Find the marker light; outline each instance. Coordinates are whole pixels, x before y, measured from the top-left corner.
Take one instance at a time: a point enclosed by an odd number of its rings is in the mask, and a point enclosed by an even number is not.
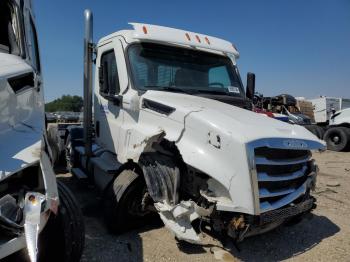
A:
[[[198,42],[201,43],[201,41],[198,35],[195,36]]]
[[[206,41],[209,46],[210,44],[210,42],[208,38],[209,37],[205,37],[205,41]]]
[[[189,42],[190,40],[191,42],[191,39],[188,33],[185,34],[185,35]]]
[[[144,26],[142,27],[144,34],[147,34],[147,30],[146,26]]]

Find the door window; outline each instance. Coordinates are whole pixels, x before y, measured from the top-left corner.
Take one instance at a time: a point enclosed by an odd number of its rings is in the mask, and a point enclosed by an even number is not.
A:
[[[99,71],[99,77],[100,93],[102,96],[113,95],[119,94],[120,89],[119,82],[118,73],[117,69],[116,58],[113,50],[107,52],[102,55],[101,60]]]

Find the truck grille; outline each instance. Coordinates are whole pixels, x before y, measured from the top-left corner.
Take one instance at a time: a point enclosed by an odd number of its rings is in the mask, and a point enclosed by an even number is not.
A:
[[[254,159],[259,198],[260,212],[261,213],[276,209],[284,206],[292,202],[305,193],[307,186],[308,175],[310,171],[311,152],[308,150],[272,148],[267,146],[262,146],[254,148]]]

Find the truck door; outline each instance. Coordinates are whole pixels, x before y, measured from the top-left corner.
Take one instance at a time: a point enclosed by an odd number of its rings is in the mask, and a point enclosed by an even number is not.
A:
[[[96,63],[94,107],[96,138],[96,143],[114,153],[117,154],[117,150],[119,141],[120,129],[122,122],[122,112],[120,109],[121,104],[120,91],[120,79],[118,71],[120,71],[117,56],[120,55],[120,43],[112,41],[98,48],[98,54]]]

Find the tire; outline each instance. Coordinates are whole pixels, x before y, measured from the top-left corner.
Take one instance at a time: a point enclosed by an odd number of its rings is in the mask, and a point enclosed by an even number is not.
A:
[[[50,126],[47,132],[47,135],[48,143],[51,149],[52,155],[52,159],[53,163],[51,164],[55,165],[59,164],[60,152],[58,145],[57,133],[57,129],[52,126]]]
[[[83,251],[85,239],[85,232],[83,216],[78,204],[71,192],[62,182],[58,181],[57,182],[60,203],[57,216],[51,216],[46,226],[40,235],[39,250],[39,261],[52,261],[77,262],[79,261]]]
[[[119,234],[145,225],[153,218],[151,211],[145,211],[142,207],[142,202],[145,198],[144,197],[147,193],[146,185],[143,177],[130,170],[124,170],[116,177],[114,181],[107,189],[104,195],[103,204],[105,222],[109,230],[114,233]]]
[[[325,132],[324,139],[326,141],[328,149],[334,151],[338,151],[336,152],[342,151],[346,148],[349,143],[350,139],[350,134],[349,136],[348,128],[342,127],[331,127]]]
[[[324,128],[323,128],[319,126],[315,125],[315,129],[317,134],[317,137],[322,140],[323,140],[323,139],[325,132]]]
[[[316,130],[314,125],[305,125],[304,127],[312,133],[317,136]]]
[[[319,126],[315,125],[305,125],[304,127],[307,129],[317,137],[317,138],[322,139],[323,139],[324,133],[325,132],[323,128]]]

